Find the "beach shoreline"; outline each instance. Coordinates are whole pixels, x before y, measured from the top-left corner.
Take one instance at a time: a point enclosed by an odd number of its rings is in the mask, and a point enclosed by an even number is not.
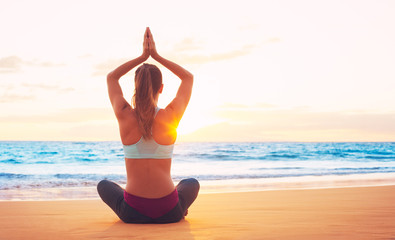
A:
[[[280,178],[266,178],[244,179],[226,179],[212,181],[199,180],[201,187],[200,194],[222,193],[272,191],[283,190],[323,189],[338,188],[382,186],[395,186],[395,173],[373,173],[369,174],[340,175],[322,176],[311,176]],[[43,188],[24,188],[0,190],[0,201],[30,201],[63,200],[90,200],[99,199],[95,185],[87,187],[65,187]],[[121,188],[126,185],[120,184]]]
[[[179,223],[158,225],[149,224],[143,225],[122,223],[109,207],[99,200],[19,201],[0,201],[0,225],[3,229],[0,233],[0,239],[96,239],[100,238],[115,239],[131,238],[136,239],[163,239],[163,235],[168,239],[325,239],[391,239],[395,234],[395,186],[364,187],[263,191],[201,194],[189,210],[188,216]]]

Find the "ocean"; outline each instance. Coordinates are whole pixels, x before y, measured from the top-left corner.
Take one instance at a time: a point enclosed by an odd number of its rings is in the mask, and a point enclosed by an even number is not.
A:
[[[221,185],[231,190],[234,183],[238,183],[239,187],[244,184],[259,183],[262,188],[272,186],[264,183],[289,180],[296,181],[308,178],[319,179],[323,177],[344,176],[371,176],[371,174],[385,174],[395,176],[395,142],[363,143],[300,143],[274,142],[230,143],[208,142],[206,143],[177,143],[175,147],[172,168],[173,181],[177,182],[184,178],[193,177],[202,182],[202,189]],[[53,197],[68,198],[79,198],[83,195],[88,198],[98,197],[93,189],[101,179],[108,179],[114,181],[122,185],[126,183],[126,175],[125,171],[122,144],[116,141],[106,142],[73,142],[61,141],[57,142],[35,141],[1,141],[0,146],[0,200],[9,199],[28,199],[25,193],[36,192],[34,199]],[[62,189],[68,193],[59,195],[58,189]],[[46,194],[37,194],[44,189]],[[90,194],[86,194],[85,189],[90,189]]]

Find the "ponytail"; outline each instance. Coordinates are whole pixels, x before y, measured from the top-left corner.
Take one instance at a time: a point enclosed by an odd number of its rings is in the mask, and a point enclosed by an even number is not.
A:
[[[156,66],[149,64],[144,64],[136,70],[135,81],[135,90],[133,98],[133,103],[135,110],[139,129],[144,139],[151,139],[152,137],[151,131],[154,119],[156,106],[155,103],[155,97],[159,90],[162,84],[162,77],[160,71]]]

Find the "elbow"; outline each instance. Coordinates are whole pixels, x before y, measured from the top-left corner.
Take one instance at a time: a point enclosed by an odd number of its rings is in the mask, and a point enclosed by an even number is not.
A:
[[[111,79],[113,76],[113,71],[111,71],[111,72],[107,74],[107,80]]]
[[[191,73],[190,81],[193,86],[194,77]]]
[[[194,78],[193,74],[189,73],[185,76],[184,80],[188,80],[186,81],[193,83]]]
[[[190,74],[190,80],[192,86],[193,84],[194,78],[193,74]]]
[[[107,74],[107,82],[113,81],[117,80],[115,76],[114,75],[114,74],[112,70],[111,72]]]

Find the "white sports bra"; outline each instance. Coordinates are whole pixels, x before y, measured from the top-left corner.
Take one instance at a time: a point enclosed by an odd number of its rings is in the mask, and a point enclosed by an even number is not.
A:
[[[168,145],[163,145],[159,144],[152,138],[148,140],[145,140],[142,136],[139,141],[137,143],[130,145],[123,145],[124,152],[125,158],[136,159],[167,159],[172,158],[173,154],[174,144]],[[154,118],[155,117],[160,109],[157,106]]]

